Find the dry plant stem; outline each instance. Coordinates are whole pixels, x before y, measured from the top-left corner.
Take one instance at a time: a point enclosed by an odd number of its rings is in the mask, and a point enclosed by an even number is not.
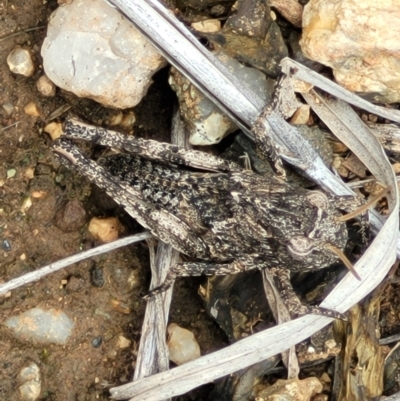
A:
[[[390,336],[383,338],[380,339],[379,342],[380,345],[385,345],[400,341],[400,334],[398,334],[396,335]]]
[[[145,316],[142,327],[142,334],[139,346],[133,380],[137,380],[165,370],[169,370],[168,348],[166,342],[166,328],[173,289],[173,286],[165,292],[156,295],[148,300]],[[152,279],[149,289],[154,289],[163,283],[170,268],[178,262],[179,256],[179,252],[163,242],[159,241],[156,256],[154,250],[154,244],[149,244]],[[173,121],[172,135],[171,142],[180,146],[186,146],[186,139],[184,129],[179,117],[179,113],[175,113]]]
[[[274,283],[273,275],[269,271],[268,269],[263,269],[261,273],[263,278],[264,289],[269,305],[271,308],[275,321],[279,324],[290,321],[291,320],[289,312],[280,295]],[[294,345],[282,353],[282,359],[288,371],[288,379],[297,378],[299,373],[300,369]]]
[[[380,306],[387,284],[383,282],[361,303],[353,307],[350,311],[350,319],[347,325],[340,322],[335,322],[334,326],[335,336],[342,345],[340,356],[340,364],[341,368],[335,376],[335,391],[336,397],[331,400],[336,400],[357,401],[363,399],[376,399],[382,394],[383,388],[383,376],[384,358],[377,334],[379,331],[379,324],[378,319],[380,312]],[[355,361],[354,355],[358,356]]]
[[[16,126],[22,121],[18,121],[14,123],[0,129],[0,132],[2,132],[14,126]]]
[[[172,294],[172,288],[165,292],[150,298],[147,304],[145,316],[142,328],[142,334],[137,357],[135,370],[133,379],[137,380],[168,369],[169,365],[168,350],[166,343],[166,327]],[[164,243],[159,241],[156,257],[154,250],[154,243],[149,245],[152,274],[152,280],[150,288],[156,287],[163,282],[170,267],[178,262],[179,253]]]
[[[314,71],[286,57],[282,62],[282,72],[292,77],[308,82],[341,100],[363,109],[372,113],[388,119],[392,121],[400,122],[400,110],[391,109],[375,105],[365,100]]]
[[[388,124],[373,124],[366,122],[374,134],[378,137],[382,144],[385,148],[392,152],[400,152],[400,129],[396,125]]]
[[[0,37],[0,42],[4,41],[10,38],[17,36],[22,33],[27,33],[33,31],[40,30],[45,28],[48,26],[41,26],[37,27],[34,27],[21,30],[8,35],[1,38]]]
[[[20,277],[11,280],[4,284],[0,285],[0,295],[26,284],[36,281],[45,276],[86,259],[106,253],[124,246],[150,238],[151,234],[147,232],[142,233],[123,238],[107,244],[103,245],[97,247],[66,258],[50,264],[39,269],[28,273]]]

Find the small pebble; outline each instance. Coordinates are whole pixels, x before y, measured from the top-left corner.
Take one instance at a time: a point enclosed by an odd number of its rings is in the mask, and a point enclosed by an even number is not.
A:
[[[29,167],[25,170],[24,175],[24,177],[30,180],[34,178],[35,170],[34,168],[30,167]]]
[[[290,121],[291,124],[298,125],[304,125],[308,123],[310,116],[310,106],[308,105],[302,105],[302,106],[298,108],[292,117]]]
[[[280,379],[272,385],[264,386],[258,386],[255,392],[255,399],[282,401],[308,401],[323,390],[323,386],[319,380],[315,377],[310,377],[303,380],[300,380],[296,378],[285,380]]]
[[[36,104],[37,103],[31,102],[24,107],[24,111],[26,115],[32,116],[34,117],[38,117],[40,116],[40,112]]]
[[[38,91],[43,95],[48,97],[52,97],[55,96],[56,92],[56,87],[52,81],[45,75],[42,75],[38,80],[36,84],[37,86]]]
[[[113,217],[105,218],[97,218],[95,217],[90,221],[88,229],[91,235],[97,240],[106,243],[111,242],[118,239],[119,233],[123,231],[123,227],[117,218]]]
[[[105,282],[103,274],[103,269],[99,268],[96,264],[90,269],[90,280],[92,285],[100,288],[104,286]]]
[[[39,199],[45,198],[47,196],[47,192],[45,191],[35,190],[37,191],[32,191],[31,196],[32,198]]]
[[[72,232],[77,230],[81,228],[85,224],[86,220],[86,212],[81,202],[75,199],[65,204],[63,207],[56,212],[54,223],[58,228],[64,232]]]
[[[14,110],[14,108],[13,104],[9,103],[6,103],[2,105],[3,108],[9,117],[13,112]]]
[[[124,337],[124,336],[121,335],[118,337],[117,346],[120,349],[127,348],[131,345],[131,341]]]
[[[127,281],[131,289],[133,289],[138,287],[141,285],[141,281],[140,279],[141,275],[139,269],[134,269],[130,274]]]
[[[55,178],[55,182],[59,184],[60,183],[64,180],[65,177],[64,174],[58,174]]]
[[[125,314],[127,315],[131,313],[131,310],[127,304],[121,301],[117,300],[111,300],[111,302],[110,302],[114,310],[115,310],[120,313]]]
[[[321,382],[327,383],[331,383],[332,381],[332,380],[329,375],[325,372],[323,373],[322,374],[320,378]]]
[[[400,163],[395,163],[391,165],[393,166],[392,167],[395,173],[395,174],[399,174],[400,172]]]
[[[21,209],[20,209],[22,214],[25,214],[28,209],[32,206],[32,200],[30,196],[29,196],[25,198],[22,204]]]
[[[93,338],[91,342],[91,344],[93,347],[94,348],[99,348],[101,345],[103,341],[102,336],[98,336],[94,338]]]
[[[19,74],[28,77],[32,76],[34,72],[34,66],[31,55],[30,51],[19,47],[15,47],[9,54],[7,58],[7,62],[10,69],[13,73]]]
[[[221,23],[219,20],[215,19],[208,19],[210,20],[205,20],[197,22],[195,22],[191,24],[192,28],[196,30],[197,31],[205,33],[219,32],[221,29]]]
[[[195,338],[193,333],[186,329],[182,328],[175,323],[171,323],[168,327],[168,337],[169,359],[178,365],[185,363],[200,357],[200,348]]]
[[[1,243],[2,249],[7,252],[11,251],[12,249],[11,244],[8,239],[3,239]]]
[[[118,113],[112,115],[107,119],[106,124],[112,126],[118,125],[122,122],[123,118],[123,114],[122,112],[118,112]]]
[[[16,173],[16,170],[14,169],[11,169],[7,170],[7,179],[9,179],[15,177]]]
[[[27,367],[22,368],[18,376],[18,382],[23,383],[19,385],[20,400],[25,401],[35,401],[39,398],[41,390],[41,385],[40,370],[38,366],[32,361]]]
[[[107,358],[113,360],[117,357],[117,351],[115,350],[110,350],[107,354]]]
[[[136,121],[136,117],[134,113],[132,112],[127,112],[129,113],[125,114],[120,124],[122,126],[127,128],[131,128],[134,124]]]

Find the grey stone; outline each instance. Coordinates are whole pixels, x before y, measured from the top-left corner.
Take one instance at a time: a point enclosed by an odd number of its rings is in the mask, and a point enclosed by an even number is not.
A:
[[[55,309],[44,310],[40,308],[34,308],[23,313],[17,316],[11,317],[4,323],[13,333],[18,338],[24,340],[30,340],[42,343],[46,343],[65,344],[70,336],[74,325],[72,321],[63,311]]]
[[[102,0],[76,0],[55,10],[50,19],[47,34],[42,47],[43,64],[47,77],[58,86],[74,93],[78,96],[91,98],[107,106],[119,108],[128,108],[137,105],[145,94],[151,83],[151,77],[155,72],[166,64],[165,60],[140,33],[115,9]]]

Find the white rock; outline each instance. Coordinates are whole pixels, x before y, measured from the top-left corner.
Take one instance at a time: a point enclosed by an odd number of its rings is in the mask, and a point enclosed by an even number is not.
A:
[[[18,47],[15,47],[9,54],[7,58],[7,62],[9,67],[12,72],[18,74],[28,77],[34,74],[34,64],[32,60],[31,54],[29,50]]]
[[[200,348],[192,332],[186,329],[182,328],[175,323],[171,323],[168,327],[168,339],[169,355],[169,359],[178,365],[185,363],[200,357]]]
[[[70,91],[81,97],[88,97],[108,106],[119,108],[128,108],[137,105],[146,93],[151,81],[151,77],[158,69],[167,64],[165,60],[138,31],[113,8],[102,0],[76,0],[71,3],[58,8],[51,16],[46,37],[42,47],[43,64],[46,74],[57,86]]]
[[[117,346],[120,350],[121,349],[130,347],[131,343],[132,342],[123,336],[121,335],[118,337]]]
[[[123,227],[118,218],[114,217],[101,218],[93,217],[89,223],[88,230],[93,237],[97,240],[106,243],[114,241],[119,238],[119,233],[123,232]]]
[[[311,59],[332,67],[336,80],[342,85],[353,92],[357,92],[373,101],[380,102],[400,102],[400,48],[399,44],[400,30],[400,2],[384,0],[333,0],[329,1],[319,0],[311,0],[305,7],[303,17],[303,35],[300,44],[305,55]]]
[[[40,115],[40,112],[36,103],[32,102],[29,102],[24,108],[25,115],[26,114],[30,116],[37,117],[41,116]]]
[[[42,75],[38,80],[36,84],[38,90],[42,95],[50,97],[55,96],[56,92],[56,88],[53,82],[45,75]]]
[[[259,386],[256,391],[256,399],[261,399],[267,401],[310,401],[311,397],[322,392],[323,387],[320,381],[316,377],[312,377],[301,380],[296,378],[285,380],[278,380],[274,384],[263,389]]]
[[[13,113],[14,109],[14,105],[11,103],[4,103],[6,104],[2,104],[4,105],[2,106],[4,110],[7,114],[9,116]]]
[[[22,368],[18,376],[18,381],[21,383],[19,387],[20,396],[20,400],[27,401],[35,401],[39,398],[41,390],[41,385],[40,370],[38,366],[32,361],[27,367]]]
[[[51,138],[53,141],[61,137],[63,133],[63,131],[62,124],[60,123],[52,122],[44,126],[43,131],[49,134]]]
[[[209,20],[198,21],[200,22],[195,22],[191,24],[191,27],[197,31],[205,33],[208,33],[217,32],[221,30],[221,24],[220,20],[214,19],[207,19]]]

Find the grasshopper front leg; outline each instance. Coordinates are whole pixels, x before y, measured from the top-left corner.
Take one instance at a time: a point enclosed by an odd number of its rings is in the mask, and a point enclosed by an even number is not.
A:
[[[147,140],[121,134],[117,132],[94,126],[89,125],[74,119],[70,119],[65,122],[64,127],[64,137],[72,139],[79,139],[91,142],[95,144],[122,149],[130,153],[149,159],[166,163],[172,163],[176,165],[183,165],[205,170],[224,172],[242,171],[243,169],[237,164],[209,154],[204,152],[194,150],[190,150],[174,145],[153,140]]]

